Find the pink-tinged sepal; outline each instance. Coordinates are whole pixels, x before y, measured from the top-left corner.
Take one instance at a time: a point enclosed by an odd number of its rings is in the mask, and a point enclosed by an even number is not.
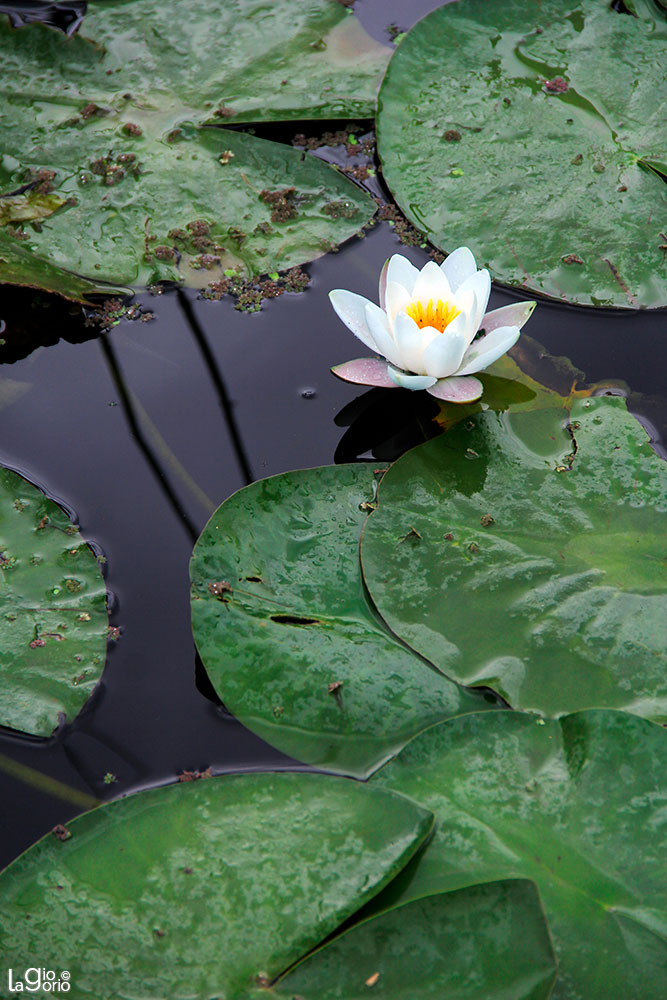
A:
[[[510,304],[491,311],[485,314],[480,324],[487,334],[498,327],[507,326],[514,326],[521,329],[531,316],[537,304],[534,300]]]
[[[376,358],[363,358],[350,361],[331,368],[332,373],[342,380],[355,384],[365,385],[386,388],[396,388],[396,383],[389,377],[387,362]]]
[[[474,402],[482,396],[483,386],[479,379],[469,376],[452,376],[447,378],[440,379],[436,384],[425,390],[435,397],[442,400],[455,403],[465,403]]]

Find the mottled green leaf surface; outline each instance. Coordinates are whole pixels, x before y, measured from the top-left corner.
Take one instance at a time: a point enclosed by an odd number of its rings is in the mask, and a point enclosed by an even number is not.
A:
[[[423,898],[395,908],[352,928],[299,965],[268,991],[256,991],[252,999],[279,997],[306,1000],[361,1000],[371,995],[379,1000],[491,1000],[547,1000],[556,975],[555,961],[535,884],[524,880],[505,880]]]
[[[461,0],[434,11],[412,29],[394,54],[380,93],[378,108],[378,146],[386,181],[404,213],[447,252],[465,243],[498,280],[579,304],[633,308],[667,305],[667,257],[662,249],[667,190],[659,166],[667,157],[664,105],[667,26],[664,12],[642,3],[639,17],[618,13],[604,0],[544,0],[538,5],[528,0],[489,3],[484,0]]]
[[[0,280],[51,288],[59,274],[65,294],[83,298],[89,288],[78,286],[71,272],[97,284],[143,285],[170,278],[201,288],[233,267],[246,276],[268,273],[312,260],[353,235],[375,212],[371,199],[334,168],[287,145],[204,125],[230,123],[230,98],[238,111],[233,120],[245,120],[256,105],[267,118],[315,117],[370,113],[376,78],[384,61],[371,46],[367,59],[359,54],[355,33],[363,30],[336,0],[313,0],[299,5],[242,0],[220,5],[115,1],[90,4],[83,31],[71,39],[38,23],[14,31],[0,20],[0,55],[3,65],[0,116]],[[332,35],[324,49],[314,43]]]
[[[3,79],[3,90],[35,99],[59,95],[75,103],[80,97],[110,100],[127,91],[138,106],[184,108],[214,117],[218,107],[226,108],[222,121],[243,122],[371,117],[375,111],[376,92],[392,50],[369,37],[357,19],[336,0],[271,0],[230,0],[217,4],[198,0],[89,0],[85,21],[76,36],[67,40],[61,33],[36,24],[15,32],[3,31],[12,79]]]
[[[552,1000],[640,1000],[663,1000],[667,962],[667,870],[664,863],[667,841],[665,761],[667,734],[662,727],[622,712],[588,711],[547,722],[525,714],[506,712],[469,716],[436,726],[416,737],[398,756],[375,775],[372,782],[407,795],[436,812],[436,834],[426,849],[377,900],[377,908],[494,879],[515,877],[532,878],[538,886],[560,966]]]
[[[69,971],[73,997],[82,998],[119,997],[130,1000],[158,997],[173,1000],[208,1000],[243,996],[262,975],[272,978],[327,936],[398,873],[432,829],[432,814],[403,798],[341,779],[316,775],[240,775],[176,785],[132,795],[81,816],[67,825],[71,838],[61,841],[49,833],[0,875],[1,947],[6,968],[25,969],[28,955],[48,969]]]
[[[409,452],[393,465],[379,486],[379,505],[364,529],[361,550],[362,570],[372,598],[392,630],[447,674],[466,684],[485,684],[500,692],[512,706],[553,715],[588,707],[619,707],[655,720],[667,721],[667,532],[667,465],[650,447],[646,433],[617,396],[575,400],[569,413],[560,409],[513,414],[479,413],[447,434]]]
[[[301,760],[344,773],[364,775],[426,725],[460,713],[494,707],[480,695],[462,689],[390,635],[366,597],[359,567],[359,535],[367,511],[360,507],[373,499],[374,477],[369,465],[327,467],[283,474],[253,484],[226,500],[211,518],[195,547],[191,564],[193,630],[197,647],[213,684],[226,706],[248,727],[281,750]]]
[[[0,678],[0,724],[39,736],[50,736],[63,714],[70,722],[87,699],[102,674],[106,653],[107,615],[105,586],[96,558],[62,509],[19,475],[6,469],[0,469]]]
[[[37,259],[34,265],[26,256],[25,283],[40,284],[41,270],[56,267],[108,283],[139,285],[166,279],[183,280],[198,287],[220,278],[229,267],[251,276],[299,264],[319,256],[357,231],[373,214],[374,206],[368,197],[332,167],[313,157],[306,157],[291,147],[227,130],[190,126],[179,129],[174,140],[147,130],[140,136],[129,136],[122,131],[122,118],[114,115],[84,123],[81,131],[67,127],[52,130],[48,143],[16,153],[21,167],[3,179],[0,166],[0,185],[13,189],[26,168],[55,170],[58,194],[76,199],[40,223],[39,232],[26,223],[22,239],[14,241],[22,252]],[[71,108],[49,105],[46,114],[71,114]],[[276,208],[266,201],[294,188]]]
[[[16,240],[8,231],[0,229],[0,283],[9,284],[24,285],[58,293],[66,298],[84,302],[97,292],[117,291],[117,289],[105,287],[100,283],[83,278],[43,258],[24,245],[23,240]]]

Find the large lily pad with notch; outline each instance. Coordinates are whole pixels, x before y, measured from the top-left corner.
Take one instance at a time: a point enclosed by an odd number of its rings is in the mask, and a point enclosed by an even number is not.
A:
[[[83,25],[72,39],[39,24],[12,32],[3,18],[2,47],[8,61],[2,87],[6,94],[32,100],[68,99],[74,108],[79,98],[110,101],[127,91],[136,107],[189,109],[223,123],[372,117],[375,111],[376,93],[392,50],[369,37],[358,19],[337,0],[304,0],[296,5],[289,0],[229,0],[217,5],[202,0],[89,0]]]
[[[282,474],[247,486],[224,502],[213,515],[196,544],[191,562],[193,634],[201,657],[221,701],[248,727],[288,755],[333,770],[362,777],[424,727],[449,716],[495,706],[478,693],[464,690],[392,636],[378,617],[365,592],[359,565],[359,535],[375,490],[372,468],[363,464],[321,468]]]
[[[619,707],[655,720],[667,721],[667,533],[667,465],[650,447],[646,433],[617,396],[576,400],[571,408],[517,413],[478,413],[443,436],[410,451],[393,465],[379,486],[379,505],[364,529],[361,552],[364,577],[374,603],[393,631],[447,674],[464,684],[485,684],[500,692],[513,707],[554,715],[586,707]]]
[[[411,797],[434,811],[437,818],[436,833],[426,849],[372,906],[382,909],[402,901],[500,878],[525,877],[537,882],[560,967],[552,1000],[628,999],[663,1000],[667,959],[667,871],[663,861],[667,844],[665,759],[667,734],[662,727],[622,712],[590,710],[547,722],[525,714],[504,712],[466,717],[433,727],[415,738],[398,756],[375,775],[372,782]]]
[[[664,54],[667,43],[666,12],[642,2],[635,17],[617,11],[605,0],[546,0],[538,5],[528,0],[512,0],[494,5],[483,0],[461,0],[434,11],[413,27],[392,58],[380,94],[378,109],[378,147],[386,181],[406,216],[447,252],[465,243],[498,280],[578,304],[632,308],[667,305],[667,256],[662,248],[667,192],[667,148],[661,103],[655,96],[664,91]]]
[[[240,0],[221,6],[115,0],[90,5],[84,29],[72,39],[39,23],[15,30],[0,22],[0,53],[5,71],[0,89],[0,228],[0,280],[51,288],[60,273],[63,293],[81,299],[90,291],[83,278],[104,290],[107,285],[144,285],[167,278],[202,287],[233,268],[245,277],[276,271],[316,258],[353,235],[372,217],[375,207],[368,195],[332,167],[290,146],[202,124],[261,118],[331,117],[370,113],[386,50],[359,53],[359,23],[334,0],[311,0],[299,5]]]
[[[63,717],[71,720],[84,704],[101,676],[105,660],[108,623],[105,586],[96,557],[63,510],[28,481],[10,470],[0,469],[0,688],[0,725],[45,737],[51,734]]]
[[[508,880],[468,887],[458,891],[430,896],[394,908],[353,927],[305,960],[275,984],[270,991],[255,991],[253,1000],[273,997],[306,1000],[358,1000],[371,994],[381,1000],[403,1000],[407,995],[424,1000],[486,1000],[506,997],[515,1000],[548,1000],[556,973],[555,961],[541,906],[534,884],[525,880]]]
[[[8,867],[0,877],[3,918],[0,939],[7,967],[24,970],[27,955],[36,955],[44,968],[68,972],[73,994],[82,998],[122,996],[128,1000],[238,997],[267,977],[273,978],[332,932],[399,872],[432,830],[432,814],[401,797],[344,780],[316,775],[238,775],[142,792],[101,807],[68,823],[60,841],[50,833]]]
[[[4,248],[14,242],[16,251],[0,269],[0,279],[52,288],[54,269],[63,272],[63,290],[78,298],[97,283],[101,290],[106,284],[144,285],[161,280],[180,280],[202,287],[232,269],[247,277],[279,270],[316,258],[349,237],[371,218],[375,208],[369,197],[328,164],[285,145],[227,130],[168,121],[143,122],[141,135],[129,136],[122,130],[123,116],[116,112],[72,126],[64,124],[73,109],[65,104],[49,104],[44,112],[53,126],[38,145],[27,134],[25,113],[21,115],[25,145],[17,147],[22,126],[15,119],[10,144],[14,154],[11,171],[0,170],[0,186],[8,191],[44,170],[55,173],[52,183],[57,197],[47,214],[7,231],[0,248],[0,263],[6,255]],[[25,214],[31,210],[29,192],[13,200],[25,202]]]

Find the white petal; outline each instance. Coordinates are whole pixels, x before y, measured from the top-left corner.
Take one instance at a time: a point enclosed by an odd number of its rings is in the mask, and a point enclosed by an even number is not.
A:
[[[373,303],[367,301],[365,312],[367,325],[376,346],[376,350],[389,361],[400,366],[400,356],[390,329],[386,313]]]
[[[465,377],[455,376],[441,379],[433,386],[426,390],[436,398],[456,403],[466,403],[474,401],[482,395],[483,385],[479,380],[471,376]]]
[[[409,372],[425,375],[422,357],[424,349],[434,336],[439,336],[439,332],[430,327],[425,330],[420,329],[414,320],[405,312],[399,312],[396,316],[394,322],[394,336],[398,353],[398,361],[394,362],[401,368]]]
[[[444,303],[452,298],[452,292],[447,279],[438,265],[433,261],[428,261],[421,270],[412,290],[411,295],[413,299],[426,303],[432,299],[434,303],[441,299]]]
[[[384,264],[381,270],[379,280],[379,300],[380,308],[385,309],[385,299],[387,279],[387,275],[389,263],[389,259],[387,259]]]
[[[468,247],[463,246],[458,248],[452,252],[440,266],[441,270],[447,278],[452,292],[456,292],[459,287],[467,278],[476,273],[477,269],[474,256]]]
[[[477,296],[473,288],[466,288],[462,287],[453,298],[453,302],[460,311],[472,316],[476,310]]]
[[[338,316],[357,338],[374,352],[378,349],[367,323],[365,313],[366,304],[370,304],[369,300],[358,294],[342,289],[334,289],[329,294],[330,302]]]
[[[521,329],[531,316],[537,304],[535,301],[524,301],[510,304],[491,311],[484,316],[480,325],[484,328],[487,334],[498,327],[503,326],[515,326]]]
[[[463,376],[476,373],[485,369],[510,349],[518,339],[520,332],[517,326],[506,326],[497,328],[474,342],[465,353],[460,369],[454,374]]]
[[[470,289],[456,295],[456,304],[460,311],[458,315],[447,325],[444,332],[448,334],[452,335],[461,331],[466,336],[466,347],[471,343],[478,328],[475,325],[476,312],[477,306],[475,292]]]
[[[433,339],[423,352],[423,364],[425,372],[439,379],[452,375],[459,367],[468,344],[464,331],[460,330],[452,333],[446,332]],[[454,325],[455,320],[447,329]]]
[[[473,290],[475,297],[475,306],[471,314],[471,325],[472,333],[469,339],[469,344],[480,327],[488,302],[491,286],[489,270],[483,269],[465,280],[458,289],[456,296],[457,305],[459,299],[466,291]]]
[[[387,283],[390,281],[396,282],[404,286],[408,293],[411,294],[415,283],[419,275],[419,269],[414,266],[407,258],[399,254],[394,254],[388,261],[386,276]]]
[[[486,302],[481,301],[475,291],[475,306],[471,314],[470,320],[470,325],[468,329],[468,347],[472,343],[481,326],[489,294],[488,291],[485,296]]]
[[[393,321],[396,315],[399,311],[404,310],[411,300],[411,297],[403,285],[396,282],[387,282],[385,296],[385,308],[390,324],[393,325]]]
[[[418,390],[427,389],[434,385],[437,381],[434,377],[422,375],[414,375],[400,370],[388,365],[388,371],[390,378],[394,381],[396,385],[413,390]]]

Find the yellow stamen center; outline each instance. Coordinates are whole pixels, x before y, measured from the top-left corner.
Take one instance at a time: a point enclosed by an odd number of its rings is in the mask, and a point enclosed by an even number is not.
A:
[[[411,302],[406,308],[406,312],[416,323],[420,329],[427,327],[434,327],[442,333],[451,321],[460,314],[460,310],[452,302],[444,302],[440,299],[435,302],[431,298],[427,303],[416,301]]]

